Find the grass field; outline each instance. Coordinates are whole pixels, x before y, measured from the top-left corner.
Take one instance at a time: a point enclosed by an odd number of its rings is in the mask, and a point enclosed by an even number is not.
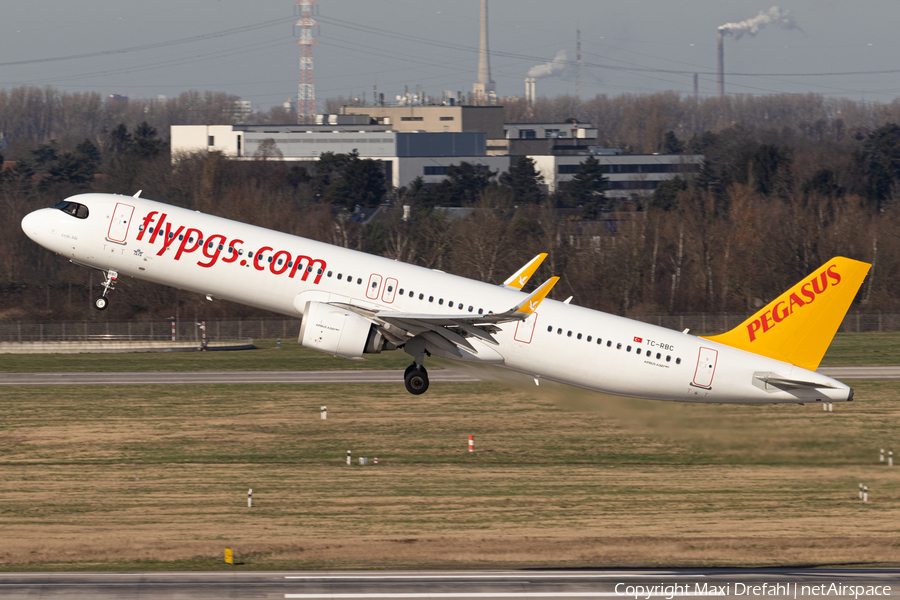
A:
[[[0,372],[71,372],[90,371],[99,372],[166,371],[269,370],[391,369],[403,369],[412,361],[408,355],[398,351],[366,356],[365,361],[354,361],[338,358],[299,346],[294,339],[284,339],[280,348],[276,348],[276,340],[255,340],[258,350],[240,351],[110,354],[0,355]],[[900,332],[879,333],[838,333],[823,361],[822,366],[845,365],[900,365]]]
[[[627,400],[546,384],[536,389],[528,379],[501,373],[487,383],[435,384],[424,397],[409,396],[400,385],[91,387],[5,388],[0,392],[0,570],[374,568],[577,566],[875,565],[900,563],[900,470],[879,465],[876,453],[896,440],[899,382],[855,381],[856,400],[825,414],[819,406],[711,406]],[[357,456],[379,457],[379,466],[344,465],[347,449]],[[240,566],[222,565],[223,548],[234,547]],[[856,500],[859,481],[870,486],[870,503]],[[467,452],[468,435],[475,435],[476,453]],[[254,489],[254,508],[247,508],[247,488]],[[328,405],[328,421],[319,418],[319,405]]]

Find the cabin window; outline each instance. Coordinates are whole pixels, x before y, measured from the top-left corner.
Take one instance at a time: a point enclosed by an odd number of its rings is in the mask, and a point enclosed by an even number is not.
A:
[[[184,238],[183,234],[178,236],[178,237],[181,242]]]
[[[434,297],[433,296],[429,296],[428,302],[432,302],[434,301]]]
[[[387,289],[388,292],[392,292],[393,290],[393,286],[389,285]]]
[[[559,335],[561,335],[563,330],[560,328],[558,328],[557,333]]]
[[[398,292],[398,294],[402,296],[404,292],[403,288],[400,288]],[[390,285],[388,289],[390,292]]]
[[[448,305],[451,309],[452,307],[453,309],[454,303],[453,301],[449,301],[448,304]]]
[[[552,326],[548,326],[548,327],[547,331],[550,332],[552,332]]]
[[[239,249],[238,251],[238,255],[243,255],[243,249]]]
[[[225,247],[221,244],[219,244],[218,247],[218,251],[222,251],[224,248]]]
[[[646,356],[650,357],[651,355],[651,351],[649,350],[646,351]]]
[[[293,265],[292,261],[288,261],[287,265],[289,266],[287,267],[293,267]]]
[[[473,312],[474,309],[473,306],[469,306],[468,308],[468,312]]]
[[[228,250],[229,254],[235,253],[234,252],[234,248],[230,246],[229,246]]]
[[[152,233],[153,233],[154,229],[155,228],[151,226],[149,229],[149,232]]]
[[[671,360],[671,356],[669,355],[667,355],[666,360],[666,362],[670,362]]]
[[[578,333],[576,337],[580,340],[581,338],[582,340],[582,334],[580,333]]]
[[[676,358],[676,364],[680,364],[681,363],[681,359],[680,358]]]
[[[572,332],[571,330],[567,332],[567,337],[572,337]]]
[[[459,310],[463,310],[464,308],[464,307],[463,303],[459,303],[458,306]]]
[[[248,258],[253,258],[253,253],[252,251],[248,251]]]
[[[444,300],[442,298],[440,299],[439,300],[439,305],[443,305]]]
[[[267,261],[268,263],[272,263],[273,259],[273,257],[271,256],[269,257],[268,257]]]
[[[607,341],[607,347],[611,347],[612,343],[611,341]],[[598,341],[599,343],[599,340]]]
[[[640,347],[639,346],[636,350],[636,354],[639,355],[641,355],[642,351]],[[630,348],[629,346],[629,350],[630,352]]]
[[[320,275],[323,273],[323,269],[319,268],[317,271],[317,274]]]
[[[656,359],[659,360],[661,357],[661,353],[657,353],[656,355]]]
[[[592,338],[592,336],[588,335],[590,336],[587,336],[586,340],[587,342],[591,342]]]
[[[601,338],[597,338],[596,342],[599,346],[602,343],[602,339]]]
[[[622,348],[622,344],[621,343],[617,343],[616,347],[617,349],[621,349]]]
[[[409,297],[412,298],[414,297],[414,292],[412,291],[409,292]]]
[[[424,294],[420,293],[418,297],[419,301],[420,300],[424,299]]]
[[[331,278],[333,273],[332,271],[328,271],[327,273],[327,277]]]
[[[175,238],[174,237],[174,233],[170,232],[168,235],[169,239]]]
[[[481,308],[478,309],[478,314],[483,314],[483,309]]]
[[[340,272],[337,276],[337,279],[340,280],[342,279],[342,275]]]

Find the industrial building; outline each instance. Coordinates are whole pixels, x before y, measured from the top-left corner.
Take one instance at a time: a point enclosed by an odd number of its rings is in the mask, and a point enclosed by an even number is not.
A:
[[[404,132],[393,130],[390,125],[267,125],[171,126],[171,144],[173,160],[186,153],[215,151],[234,159],[278,158],[287,161],[316,161],[323,152],[346,154],[356,150],[360,158],[377,160],[384,165],[386,179],[392,187],[406,186],[418,176],[427,184],[440,182],[444,177],[447,167],[465,162],[500,172],[508,170],[509,156],[488,156],[486,152],[486,134],[482,131],[456,132]]]
[[[603,168],[604,175],[609,179],[606,194],[607,198],[629,198],[633,196],[647,197],[651,195],[660,182],[680,176],[684,178],[693,176],[697,174],[703,161],[703,155],[663,155],[659,154],[641,155],[625,155],[610,153],[605,149],[596,148],[592,154]],[[589,157],[584,155],[573,156],[561,155],[531,155],[550,192],[555,191],[559,185],[572,179],[579,170],[582,162]]]

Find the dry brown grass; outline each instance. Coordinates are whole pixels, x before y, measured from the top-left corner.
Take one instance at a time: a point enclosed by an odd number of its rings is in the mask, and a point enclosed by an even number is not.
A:
[[[900,383],[859,382],[856,401],[824,414],[819,407],[698,406],[606,398],[557,386],[525,387],[514,377],[490,383],[435,385],[424,398],[409,397],[400,386],[182,386],[134,388],[6,388],[0,392],[0,532],[0,562],[7,568],[215,568],[225,547],[233,547],[246,568],[315,568],[575,565],[580,566],[633,566],[900,563],[900,472],[878,465],[876,452],[893,438],[898,412],[894,399]],[[380,466],[343,465],[347,448],[356,456],[380,456]],[[864,505],[855,498],[860,480],[870,486],[871,503]],[[466,452],[468,434],[476,435],[476,455]],[[319,405],[329,405],[329,420],[319,420]],[[246,508],[246,491],[254,488],[254,508]]]

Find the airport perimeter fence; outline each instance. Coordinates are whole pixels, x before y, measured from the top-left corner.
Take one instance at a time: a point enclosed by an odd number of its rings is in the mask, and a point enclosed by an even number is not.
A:
[[[71,341],[94,340],[152,340],[163,341],[172,339],[172,321],[138,321],[116,322],[94,321],[40,322],[0,322],[0,341]],[[297,339],[299,331],[301,319],[230,319],[206,321],[207,339],[211,342],[256,339]],[[631,316],[632,319],[680,331],[687,329],[693,334],[711,335],[725,332],[739,325],[754,313],[695,313],[675,315],[649,315]],[[900,331],[900,313],[868,313],[850,312],[845,317],[839,331],[850,332]],[[175,325],[175,339],[199,341],[201,336],[199,322],[192,320],[176,320]]]
[[[68,321],[43,323],[21,322],[0,322],[0,341],[10,342],[81,341],[123,340],[134,341],[165,341],[173,339],[173,321],[132,321],[120,322]],[[247,342],[256,339],[295,338],[299,335],[300,319],[236,319],[232,320],[212,320],[205,323],[208,342],[240,341]],[[174,323],[174,340],[179,341],[191,340],[199,342],[201,335],[200,321],[177,319]]]

